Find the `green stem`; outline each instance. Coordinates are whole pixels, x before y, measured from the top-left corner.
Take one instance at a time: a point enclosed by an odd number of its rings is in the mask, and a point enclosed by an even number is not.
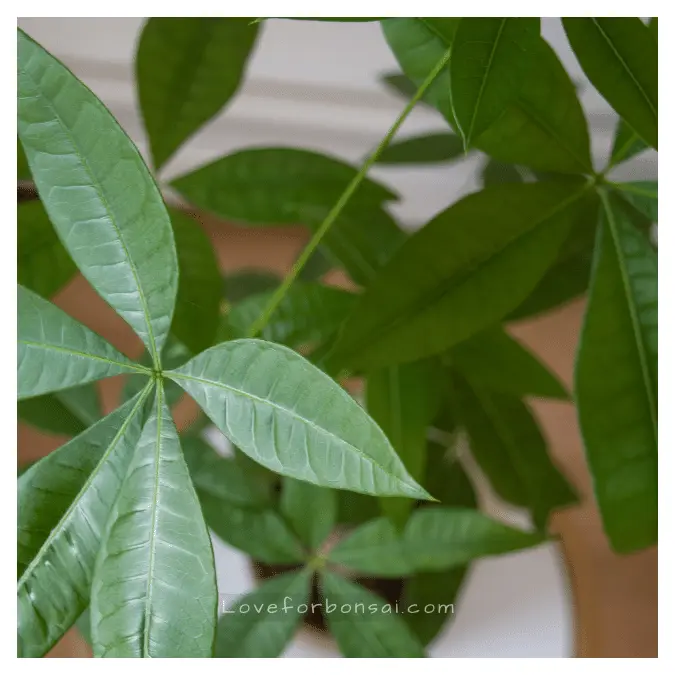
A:
[[[249,337],[255,337],[266,326],[274,312],[324,237],[328,232],[365,177],[369,170],[389,144],[402,124],[438,75],[448,62],[450,57],[450,50],[448,50],[427,77],[372,154],[364,163],[358,173],[349,184],[343,193],[314,234],[309,242],[293,265],[290,271],[273,295],[263,312],[250,328]]]

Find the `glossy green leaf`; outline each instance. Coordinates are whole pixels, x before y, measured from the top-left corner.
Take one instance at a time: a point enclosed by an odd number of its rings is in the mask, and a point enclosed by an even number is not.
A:
[[[563,18],[563,24],[570,43],[581,66],[591,82],[620,116],[650,145],[656,149],[658,143],[658,56],[657,41],[653,33],[638,17],[616,17],[582,18]]]
[[[36,185],[47,212],[64,245],[80,270],[99,294],[129,323],[152,353],[155,364],[170,327],[178,280],[175,248],[170,222],[160,193],[138,151],[106,108],[72,73],[20,30],[18,36],[18,129]]]
[[[231,17],[155,17],[147,20],[140,37],[135,61],[139,103],[148,136],[156,170],[160,169],[184,142],[224,108],[239,88],[248,58],[254,46],[259,27],[251,22],[251,18]]]
[[[532,353],[504,331],[501,327],[487,330],[454,347],[451,351],[452,364],[454,368],[488,390],[521,396],[534,396],[561,399],[568,399],[568,393],[555,375]]]
[[[21,204],[17,207],[17,275],[18,283],[44,297],[51,297],[65,285],[77,272],[75,265],[61,243],[40,201],[37,200]]]
[[[257,507],[242,505],[233,500],[216,497],[204,490],[199,489],[199,497],[205,519],[210,529],[222,540],[232,546],[246,553],[253,559],[269,564],[284,564],[301,562],[307,557],[298,538],[277,512],[270,507]]]
[[[55,306],[24,287],[18,285],[18,383],[17,398],[22,399],[68,388],[117,374],[142,371],[141,367],[134,364],[102,338]]]
[[[17,405],[17,411],[19,419],[45,432],[74,436],[82,432],[101,417],[101,409],[98,392],[94,384],[90,383],[82,386],[20,401]],[[147,377],[138,377],[147,383]]]
[[[528,406],[514,396],[492,392],[479,385],[455,377],[455,393],[460,419],[467,432],[472,454],[496,492],[507,502],[530,509],[537,528],[545,529],[550,512],[575,502],[575,493],[549,457],[546,441]]]
[[[604,214],[597,241],[590,295],[580,341],[575,374],[575,394],[582,436],[604,527],[612,546],[619,552],[633,551],[656,543],[658,532],[657,476],[657,442],[658,279],[657,256],[644,236],[633,228],[616,201],[603,195]]]
[[[331,550],[328,556],[328,561],[335,564],[344,566],[366,576],[381,577],[392,577],[396,578],[405,576],[413,572],[412,567],[408,564],[400,533],[388,517],[382,517],[363,524],[350,533]]]
[[[498,322],[529,295],[556,257],[576,218],[584,193],[583,184],[571,181],[558,183],[516,184],[498,185],[467,196],[440,214],[405,242],[359,300],[344,326],[332,357],[334,363],[373,367],[417,359],[443,351]]]
[[[219,345],[204,352],[177,370],[168,372],[167,376],[181,385],[204,410],[214,423],[235,445],[261,464],[281,474],[327,487],[342,488],[372,494],[406,496],[424,499],[429,496],[408,474],[381,430],[345,390],[298,354],[282,346],[259,340],[238,340]]]
[[[22,181],[28,181],[32,180],[32,177],[26,156],[23,148],[19,139],[17,137],[17,180]]]
[[[497,555],[538,545],[544,541],[544,535],[534,532],[526,532],[506,525],[470,508],[454,507],[427,507],[413,512],[404,532],[403,539],[409,562],[417,568],[432,571],[461,565],[481,557]]]
[[[330,631],[343,655],[350,658],[423,658],[425,654],[422,646],[400,616],[394,613],[394,608],[383,601],[380,597],[349,581],[329,572],[321,572],[321,590],[324,604],[323,608]],[[347,611],[342,611],[345,606]]]
[[[461,138],[453,133],[444,133],[428,134],[406,138],[402,140],[392,142],[379,156],[377,163],[386,165],[442,163],[464,158],[465,155]]]
[[[488,186],[503,183],[523,183],[523,177],[520,171],[515,165],[496,161],[492,159],[488,159],[481,172],[482,181],[484,186]]]
[[[365,394],[367,410],[386,435],[411,476],[420,482],[424,475],[426,458],[427,430],[437,413],[440,405],[441,382],[439,365],[435,359],[426,360],[393,366],[369,372],[366,379]],[[412,500],[396,498],[382,498],[381,505],[384,513],[399,525],[404,524],[413,505]]]
[[[141,409],[149,389],[34,465],[20,477],[18,484],[18,651],[20,657],[42,657],[60,638],[75,621],[87,605],[94,564],[109,511],[115,500],[141,431]]]
[[[653,223],[658,222],[658,183],[655,181],[635,181],[637,182],[620,183],[613,186],[620,191],[621,197],[625,200],[641,213],[645,215]]]
[[[309,601],[311,572],[303,571],[283,574],[263,583],[254,591],[246,595],[225,611],[219,622],[215,650],[215,658],[275,658],[281,655],[287,644],[292,638],[302,620],[303,614],[298,608],[306,607]]]
[[[333,335],[354,305],[358,296],[344,290],[310,282],[297,282],[292,286],[279,304],[268,323],[261,332],[261,338],[294,347],[303,345],[320,343]],[[251,326],[262,314],[267,307],[274,291],[267,291],[250,297],[232,307],[227,315],[232,337],[244,337],[249,334]]]
[[[91,596],[91,625],[94,655],[99,657],[211,657],[214,640],[218,600],[213,555],[209,536],[180,446],[180,442],[160,385],[157,392],[153,410],[145,425],[109,519],[95,566]]]
[[[328,488],[324,488],[302,481],[284,476],[282,484],[282,491],[280,503],[280,510],[282,515],[293,528],[303,543],[312,551],[317,550],[330,534],[335,524],[337,512],[337,492]]]
[[[590,173],[593,169],[586,121],[573,84],[555,53],[542,38],[533,53],[528,77],[524,78],[517,98],[491,126],[475,140],[475,146],[499,161],[524,165],[540,170],[568,173]],[[382,22],[385,38],[404,72],[418,87],[452,44],[458,18],[418,19],[396,18]],[[442,113],[451,126],[456,126],[450,104],[450,69],[438,77],[430,88],[427,100]]]
[[[525,78],[539,40],[540,19],[532,17],[493,18],[467,18],[461,19],[454,35],[450,65],[450,95],[454,116],[467,148],[472,145],[475,139],[501,116],[506,108],[516,97]]]
[[[220,319],[221,285],[221,275],[213,246],[206,233],[195,220],[172,209],[170,213],[177,250],[179,273],[179,284],[171,329],[171,333],[191,351],[197,353],[211,346],[214,342]]]

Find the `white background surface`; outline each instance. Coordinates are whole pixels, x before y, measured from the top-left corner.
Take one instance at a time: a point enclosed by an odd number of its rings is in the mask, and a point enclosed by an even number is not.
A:
[[[237,148],[259,145],[287,145],[325,151],[355,163],[377,143],[402,109],[401,101],[387,92],[378,80],[381,75],[398,69],[376,23],[340,24],[273,20],[264,23],[242,92],[224,113],[196,135],[169,164],[163,177],[170,178]],[[431,647],[431,656],[524,656],[563,657],[572,655],[572,615],[566,577],[554,543],[541,548],[476,563],[458,604],[455,621]],[[61,59],[99,95],[143,150],[146,145],[135,105],[132,58],[142,19],[132,18],[84,19],[30,19],[19,20],[19,25]],[[400,192],[404,200],[392,210],[406,226],[415,227],[477,185],[465,166],[427,169],[379,169],[373,173]],[[220,592],[238,595],[254,585],[245,556],[216,540],[215,545]],[[591,126],[594,155],[602,161],[610,147],[615,120],[607,105],[588,84],[580,95]],[[558,52],[574,80],[584,79],[556,19],[543,19],[543,33]],[[301,632],[287,652],[287,657],[337,656],[333,646]],[[415,111],[403,127],[401,136],[446,128],[435,113],[422,109]],[[644,178],[656,174],[654,155],[647,153],[626,170]]]

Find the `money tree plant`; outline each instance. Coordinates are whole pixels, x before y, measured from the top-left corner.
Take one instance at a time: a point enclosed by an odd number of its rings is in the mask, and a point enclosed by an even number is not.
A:
[[[588,129],[575,86],[541,33],[538,18],[400,18],[377,20],[401,70],[386,81],[408,99],[395,123],[360,168],[310,150],[280,147],[241,149],[169,182],[187,209],[169,208],[160,190],[162,169],[187,140],[234,99],[265,21],[239,18],[153,18],[145,21],[136,50],[136,85],[153,171],[104,105],[74,74],[20,29],[18,35],[18,178],[34,182],[37,198],[18,207],[18,416],[29,424],[73,439],[20,472],[18,483],[18,653],[24,657],[44,656],[76,621],[99,657],[273,657],[281,654],[304,617],[319,612],[345,657],[419,657],[443,625],[472,560],[534,546],[547,539],[550,514],[576,501],[575,491],[555,465],[528,402],[533,396],[575,401],[598,506],[609,542],[619,553],[640,550],[657,542],[657,327],[656,182],[611,180],[614,167],[657,143],[657,23],[634,18],[562,19],[564,29],[584,73],[620,117],[610,159],[601,171],[592,162]],[[455,202],[412,235],[401,229],[386,208],[398,195],[367,175],[373,165],[461,161],[480,152],[484,156],[480,189]],[[285,278],[258,272],[222,276],[209,240],[189,213],[209,213],[242,226],[305,225],[312,236]],[[509,323],[541,314],[587,292],[588,299],[571,396],[553,374],[506,330]],[[78,272],[134,331],[146,351],[135,361],[48,300]],[[219,599],[210,533],[249,554],[265,579],[251,594],[225,606]],[[480,512],[473,484],[479,473],[499,497],[529,514],[531,528],[518,529]],[[400,126],[417,104],[436,110],[448,124],[448,132],[393,142]],[[103,416],[94,383],[120,374],[126,378],[119,408]],[[199,422],[178,432],[171,408],[186,393],[201,407]],[[233,450],[225,457],[204,441],[207,424],[223,433]],[[335,267],[350,277],[349,290],[321,281]]]

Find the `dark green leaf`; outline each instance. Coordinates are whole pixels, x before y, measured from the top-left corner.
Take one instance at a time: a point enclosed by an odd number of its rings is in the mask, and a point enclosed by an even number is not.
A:
[[[516,529],[496,521],[473,509],[458,507],[427,507],[413,512],[404,532],[404,543],[409,562],[416,568],[433,571],[462,565],[480,557],[496,555],[538,545],[544,541],[544,536],[538,533],[531,533]]]
[[[476,138],[496,121],[515,98],[528,74],[528,68],[539,40],[540,19],[531,17],[495,18],[461,18],[454,36],[450,64],[451,102],[455,119],[464,139],[465,148],[471,146]]]
[[[405,242],[362,296],[344,326],[332,357],[333,363],[373,367],[417,359],[443,351],[498,322],[529,295],[556,257],[578,214],[586,190],[581,182],[571,181],[558,183],[510,184],[494,186],[464,198],[439,215]]]
[[[332,261],[326,255],[321,248],[317,248],[312,254],[298,275],[298,280],[303,281],[320,281],[325,274],[333,268]]]
[[[280,17],[294,20],[313,21],[345,22],[373,22],[382,20],[383,18],[346,17],[335,17],[331,18],[323,17]]]
[[[538,528],[545,529],[550,512],[575,502],[575,493],[549,457],[546,441],[527,405],[514,396],[491,392],[472,382],[468,383],[456,376],[455,381],[455,392],[460,419],[468,434],[472,454],[497,493],[508,502],[529,509]]]
[[[199,224],[193,219],[173,209],[170,213],[177,250],[179,273],[179,284],[171,329],[171,333],[191,351],[197,353],[211,346],[214,342],[220,319],[221,285],[221,276],[215,253],[210,240]]]
[[[157,390],[154,408],[145,425],[106,527],[95,567],[91,595],[91,626],[94,656],[101,657],[211,657],[214,640],[218,600],[213,555],[209,536],[180,446],[180,442],[160,385]]]
[[[460,137],[452,133],[444,133],[428,134],[406,138],[397,142],[393,142],[382,152],[377,161],[380,164],[392,165],[403,164],[421,164],[446,162],[465,157],[462,141]]]
[[[568,399],[568,393],[555,375],[548,370],[532,353],[499,327],[482,332],[453,348],[451,352],[452,364],[454,368],[488,390],[521,396],[533,396],[563,399]]]
[[[417,91],[417,86],[405,75],[398,73],[390,73],[381,77],[380,80],[391,90],[402,96],[406,100],[412,99]]]
[[[624,120],[619,119],[613,144],[610,161],[610,165],[612,166],[628,160],[648,148],[648,146],[633,130]]]
[[[332,563],[344,566],[367,576],[396,578],[408,575],[413,571],[407,561],[400,533],[388,517],[382,517],[361,525],[342,540],[329,552],[328,561]]]
[[[657,438],[658,280],[657,257],[644,236],[633,228],[614,199],[603,195],[604,214],[597,241],[589,301],[581,335],[575,375],[575,390],[581,431],[594,484],[594,489],[605,529],[611,544],[618,552],[630,552],[656,543],[658,532],[657,477]]]
[[[159,191],[136,148],[101,102],[59,62],[20,30],[18,36],[19,73],[18,78],[18,129],[36,185],[51,221],[75,263],[94,288],[133,328],[153,355],[155,365],[170,327],[178,279],[175,248],[170,222]]]
[[[18,381],[17,398],[22,399],[68,388],[114,375],[144,370],[134,364],[102,338],[52,304],[22,286],[18,286]]]
[[[218,114],[235,94],[241,82],[249,55],[253,49],[259,27],[251,23],[251,18],[181,17],[157,17],[148,19],[141,34],[135,61],[139,103],[148,136],[156,170],[160,169],[182,144],[208,121]]]
[[[563,24],[568,38],[581,66],[591,82],[620,116],[650,145],[656,149],[658,143],[658,58],[657,41],[653,33],[638,17],[577,18],[563,18]]]
[[[411,476],[417,481],[421,481],[425,470],[427,428],[435,417],[439,409],[441,387],[439,363],[434,358],[410,363],[393,366],[369,372],[366,381],[366,409],[386,435]],[[404,524],[413,505],[411,499],[385,498],[381,502],[383,512],[399,525]]]
[[[488,159],[481,172],[482,181],[484,186],[488,186],[503,183],[523,183],[523,176],[515,165],[501,162],[493,159]]]
[[[380,515],[380,509],[378,499],[370,495],[363,494],[346,491],[338,491],[338,522],[342,524],[353,526],[362,524],[369,520],[376,518]]]
[[[297,607],[307,606],[309,599],[311,573],[305,570],[278,576],[262,584],[259,588],[243,597],[223,615],[218,624],[215,652],[215,658],[274,658],[281,655],[286,645],[292,639],[304,614]]]
[[[225,282],[225,296],[230,303],[238,303],[250,296],[274,289],[280,282],[280,278],[274,274],[266,270],[244,270],[227,276]]]
[[[278,305],[269,322],[261,332],[261,338],[294,347],[319,343],[331,337],[341,324],[354,305],[357,295],[340,289],[309,282],[299,282],[294,284]],[[267,291],[248,298],[232,307],[227,315],[232,337],[243,337],[247,336],[253,323],[258,319],[269,304],[273,291]]]
[[[28,181],[32,180],[32,177],[26,156],[20,141],[17,137],[17,180],[22,181]]]
[[[313,551],[317,550],[330,534],[336,521],[337,509],[337,491],[321,487],[291,478],[284,477],[282,484],[282,493],[280,503],[281,513],[307,547]]]
[[[18,282],[43,297],[51,297],[65,285],[76,274],[77,269],[59,239],[40,201],[36,200],[18,205],[17,211],[17,272]]]
[[[408,474],[381,430],[345,390],[298,354],[282,346],[259,340],[236,340],[207,350],[177,370],[168,372],[167,376],[179,383],[198,403],[221,431],[239,448],[263,465],[279,473],[327,487],[342,488],[372,494],[404,496],[425,499],[429,496]]]
[[[147,391],[102,420],[68,443],[35,464],[21,476],[18,482],[18,650],[20,657],[42,657],[60,638],[86,608],[95,560],[109,511],[114,502],[141,431],[141,410]]]
[[[477,507],[477,502],[475,492],[471,483],[461,464],[456,457],[453,449],[448,450],[438,443],[429,442],[426,475],[424,484],[428,486],[434,495],[444,506],[456,506]],[[434,507],[430,504],[424,504],[423,507]]]
[[[621,183],[613,185],[616,189],[620,191],[622,198],[627,201],[641,213],[645,215],[653,223],[658,222],[658,183],[655,181],[636,181],[638,182]]]
[[[321,575],[321,589],[324,600],[324,610],[330,631],[344,656],[352,658],[423,658],[425,654],[422,646],[403,620],[394,613],[394,609],[380,598],[361,587],[334,574],[324,571]],[[346,606],[347,612],[341,611]]]

